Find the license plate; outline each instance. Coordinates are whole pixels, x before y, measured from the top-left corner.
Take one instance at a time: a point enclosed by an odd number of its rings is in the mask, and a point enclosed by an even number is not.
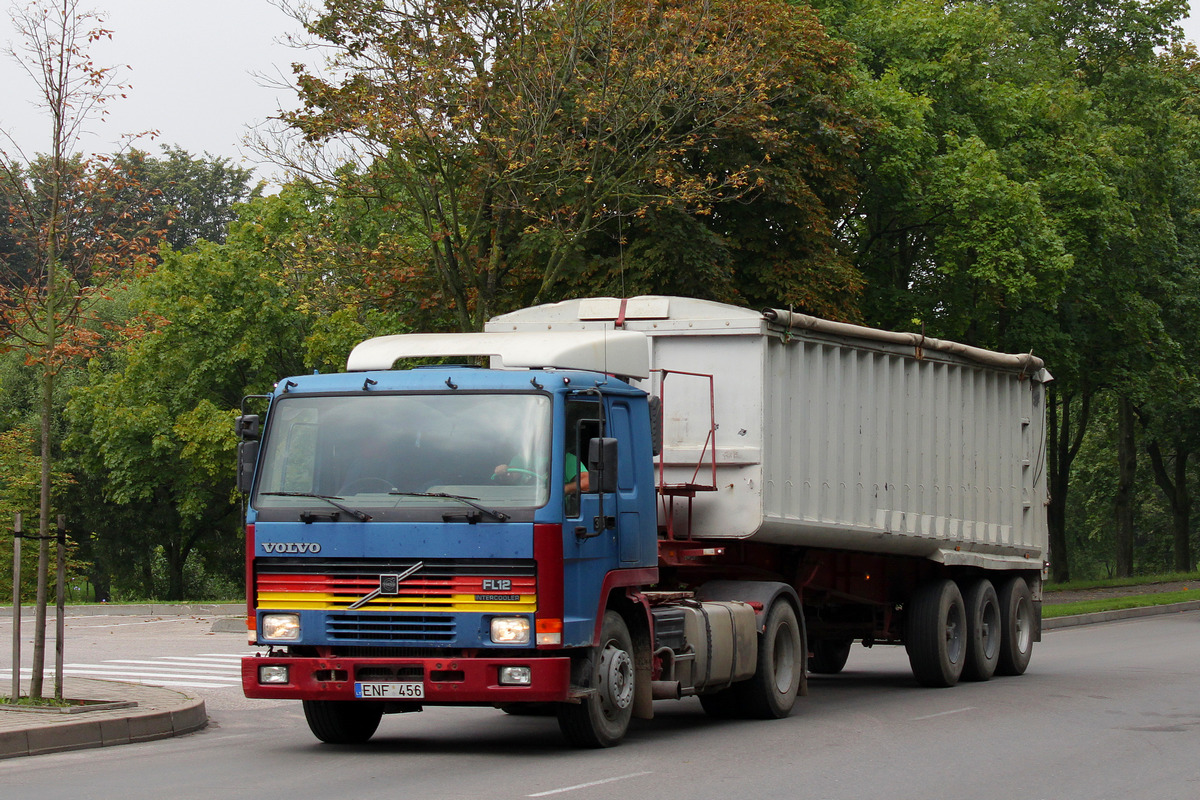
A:
[[[361,699],[424,699],[424,684],[419,682],[355,682],[355,697]]]

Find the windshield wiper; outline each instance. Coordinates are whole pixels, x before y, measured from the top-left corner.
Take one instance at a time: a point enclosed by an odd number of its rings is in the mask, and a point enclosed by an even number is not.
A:
[[[279,492],[266,492],[260,493],[264,496],[272,496],[295,497],[310,498],[323,500],[335,508],[363,522],[369,521],[373,518],[361,510],[351,508],[341,503],[337,502],[339,498],[311,493],[299,492],[290,492],[283,491]]]
[[[439,492],[417,492],[389,491],[390,495],[443,498],[456,500],[470,506],[500,522],[509,520],[509,515],[499,511],[485,507],[475,502],[479,498],[474,498]]]

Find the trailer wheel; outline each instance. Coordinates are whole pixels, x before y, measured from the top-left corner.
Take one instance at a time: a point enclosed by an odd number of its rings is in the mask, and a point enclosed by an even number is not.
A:
[[[320,741],[331,744],[356,744],[365,742],[370,739],[377,729],[383,712],[383,704],[376,702],[332,701],[302,700],[304,714],[311,731]]]
[[[787,600],[779,598],[772,605],[765,621],[764,628],[759,637],[757,670],[751,678],[735,685],[747,717],[761,719],[784,718],[790,714],[795,704],[807,659],[795,610]]]
[[[907,604],[905,644],[913,674],[920,684],[931,687],[947,687],[956,684],[961,676],[966,659],[967,619],[962,596],[956,584],[949,580],[939,580],[919,585]]]
[[[818,674],[837,674],[842,671],[848,659],[854,640],[848,638],[844,639],[815,639],[811,645],[811,654],[808,660],[808,667],[810,672]]]
[[[967,616],[967,652],[962,678],[966,680],[979,681],[989,680],[996,671],[1002,639],[998,596],[990,580],[984,578],[969,582],[964,591],[964,599]]]
[[[609,747],[618,744],[627,732],[632,715],[636,672],[632,639],[625,621],[617,612],[609,610],[604,614],[599,644],[576,663],[573,683],[595,690],[578,704],[563,703],[558,706],[558,720],[561,731],[573,746],[594,748]]]
[[[1031,591],[1023,577],[1014,575],[999,588],[1000,627],[1002,635],[997,671],[1000,675],[1019,675],[1025,672],[1032,654],[1035,620]]]

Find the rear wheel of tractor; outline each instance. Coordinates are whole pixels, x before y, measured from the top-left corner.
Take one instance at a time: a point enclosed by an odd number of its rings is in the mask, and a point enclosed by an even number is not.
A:
[[[323,701],[303,700],[302,704],[305,717],[312,732],[322,742],[333,744],[356,744],[368,741],[376,731],[381,720],[383,704],[375,702],[336,701]]]
[[[810,672],[818,674],[837,674],[844,670],[854,639],[817,639],[812,642],[808,665]]]
[[[561,731],[573,746],[595,748],[610,747],[619,743],[627,732],[632,715],[636,672],[632,639],[625,621],[617,612],[609,610],[604,615],[599,643],[574,666],[573,683],[595,690],[577,704],[564,703],[558,706],[558,720]]]
[[[934,580],[918,587],[907,604],[905,644],[913,674],[920,684],[930,687],[947,687],[956,684],[961,676],[966,659],[967,619],[962,596],[956,584],[949,580]]]
[[[967,614],[967,656],[962,676],[963,680],[982,681],[989,680],[995,672],[999,658],[1002,637],[998,596],[990,580],[984,578],[969,582],[963,589],[965,606]]]
[[[760,719],[785,718],[791,713],[797,698],[807,659],[797,615],[791,603],[779,597],[768,612],[758,645],[758,667],[753,677],[734,686],[744,707],[744,715]]]
[[[1001,585],[998,593],[999,601],[1001,640],[997,671],[1000,675],[1019,675],[1025,672],[1031,658],[1034,639],[1035,616],[1031,592],[1023,576],[1014,576]]]

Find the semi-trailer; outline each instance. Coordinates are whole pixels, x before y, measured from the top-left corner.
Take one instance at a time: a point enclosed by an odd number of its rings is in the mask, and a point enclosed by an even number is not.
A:
[[[373,735],[383,715],[442,705],[480,705],[554,715],[570,743],[592,747],[617,745],[633,718],[652,718],[655,701],[694,696],[712,716],[786,717],[807,690],[807,674],[840,672],[854,643],[904,645],[917,684],[938,686],[1024,673],[1040,631],[1040,597],[1047,556],[1044,407],[1049,373],[1033,354],[1005,354],[913,334],[876,330],[774,309],[759,311],[690,298],[647,296],[571,300],[496,316],[481,333],[383,335],[354,347],[344,373],[287,377],[270,392],[266,414],[240,416],[239,485],[248,495],[246,576],[251,641],[267,651],[243,659],[243,688],[248,697],[300,699],[311,731],[326,743],[362,742]]]

